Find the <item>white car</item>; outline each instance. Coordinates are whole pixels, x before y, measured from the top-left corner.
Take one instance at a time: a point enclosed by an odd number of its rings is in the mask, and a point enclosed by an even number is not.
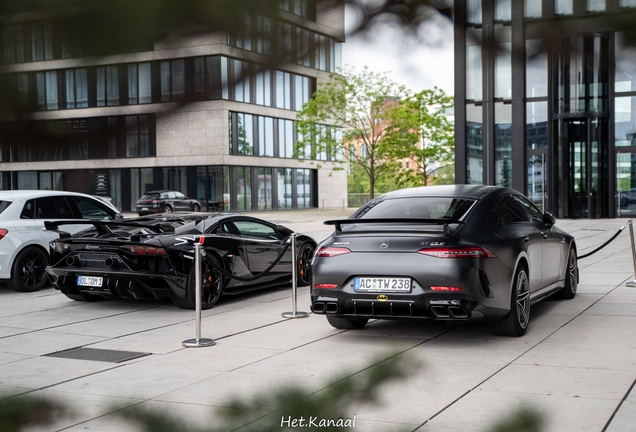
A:
[[[44,220],[83,219],[91,219],[110,220],[123,218],[121,214],[116,208],[93,196],[74,192],[41,190],[14,190],[12,191],[0,191],[0,279],[5,280],[12,289],[23,292],[37,291],[48,281],[45,270],[49,262],[49,243],[59,237],[58,233],[44,230]],[[62,229],[70,233],[74,233],[92,226],[92,225],[64,225]]]

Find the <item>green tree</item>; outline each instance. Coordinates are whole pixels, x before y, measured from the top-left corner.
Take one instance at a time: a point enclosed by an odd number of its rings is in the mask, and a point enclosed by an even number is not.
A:
[[[358,166],[365,172],[369,182],[369,191],[372,198],[375,194],[376,184],[382,177],[398,171],[400,159],[407,157],[417,137],[414,119],[409,107],[400,101],[408,99],[408,92],[404,86],[399,86],[387,77],[387,73],[375,73],[365,67],[359,72],[354,69],[345,70],[340,74],[332,74],[330,80],[319,86],[312,98],[297,115],[296,125],[300,136],[297,147],[298,156],[302,158],[313,157],[320,153],[330,153],[332,160],[346,159],[350,166]],[[342,127],[342,139],[335,134],[316,133],[317,125],[332,124]]]
[[[431,89],[426,89],[413,95],[408,99],[407,104],[415,118],[414,121],[417,125],[418,142],[413,143],[410,153],[411,162],[415,165],[414,169],[401,171],[399,177],[399,185],[404,186],[426,186],[428,178],[438,170],[454,164],[454,125],[448,119],[447,113],[449,108],[453,108],[453,97],[446,95],[442,89],[435,87]]]

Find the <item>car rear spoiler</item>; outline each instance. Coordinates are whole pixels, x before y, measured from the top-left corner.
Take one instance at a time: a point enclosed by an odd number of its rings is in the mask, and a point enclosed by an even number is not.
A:
[[[92,219],[70,219],[68,220],[44,221],[44,225],[45,229],[51,231],[59,233],[61,238],[68,238],[72,236],[67,232],[58,230],[60,225],[93,225],[100,236],[113,233],[114,231],[110,226],[127,226],[144,228],[159,234],[174,231],[174,226],[166,221],[162,221],[156,224],[151,224],[147,222],[127,222],[120,220],[107,221]]]
[[[338,232],[342,231],[342,225],[349,224],[426,224],[443,225],[444,235],[451,235],[452,233],[448,224],[464,224],[464,222],[456,219],[427,219],[419,218],[421,219],[397,218],[369,218],[367,219],[352,219],[330,220],[324,222],[325,225],[335,225],[337,233]]]

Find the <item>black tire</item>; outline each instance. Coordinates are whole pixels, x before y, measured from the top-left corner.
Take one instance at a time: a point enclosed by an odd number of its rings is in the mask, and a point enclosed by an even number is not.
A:
[[[500,321],[492,324],[491,328],[494,333],[498,335],[518,337],[525,334],[529,323],[530,313],[530,304],[529,283],[526,269],[520,266],[515,274],[514,281],[511,292],[510,312]]]
[[[43,287],[48,281],[46,273],[46,268],[49,263],[49,257],[47,253],[39,247],[29,246],[22,250],[15,258],[11,271],[11,277],[7,284],[14,290],[20,292],[32,292],[37,291]]]
[[[76,301],[87,302],[95,302],[103,300],[104,298],[103,296],[86,294],[71,294],[65,293],[65,294],[68,298]]]
[[[312,243],[306,242],[302,243],[298,250],[296,258],[297,263],[296,264],[297,286],[306,286],[310,285],[311,281],[311,261],[315,250],[315,246]]]
[[[219,260],[212,255],[208,254],[205,258],[202,258],[202,301],[201,306],[203,310],[211,309],[217,302],[221,296],[224,282],[223,276],[215,267],[219,266]],[[179,308],[195,310],[195,267],[193,265],[188,276],[186,292],[185,298],[171,298],[172,303]],[[215,266],[211,265],[207,260],[214,260]]]
[[[577,257],[576,252],[573,247],[570,251],[568,260],[566,264],[565,286],[561,289],[555,293],[554,297],[562,299],[570,299],[574,298],[577,292],[578,284],[578,278]]]
[[[331,316],[327,315],[327,320],[331,326],[337,329],[362,329],[368,323],[368,319],[358,318],[351,318],[335,316]]]
[[[171,213],[173,210],[171,206],[169,205],[165,205],[163,208],[162,212],[165,213]]]
[[[200,206],[198,204],[194,204],[192,208],[192,211],[195,212],[199,212],[200,210]]]

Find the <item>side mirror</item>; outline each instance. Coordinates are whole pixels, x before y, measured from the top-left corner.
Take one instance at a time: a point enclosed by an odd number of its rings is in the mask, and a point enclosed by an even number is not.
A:
[[[543,216],[543,221],[546,225],[551,226],[555,225],[556,221],[556,219],[554,215],[550,210],[546,210]]]

